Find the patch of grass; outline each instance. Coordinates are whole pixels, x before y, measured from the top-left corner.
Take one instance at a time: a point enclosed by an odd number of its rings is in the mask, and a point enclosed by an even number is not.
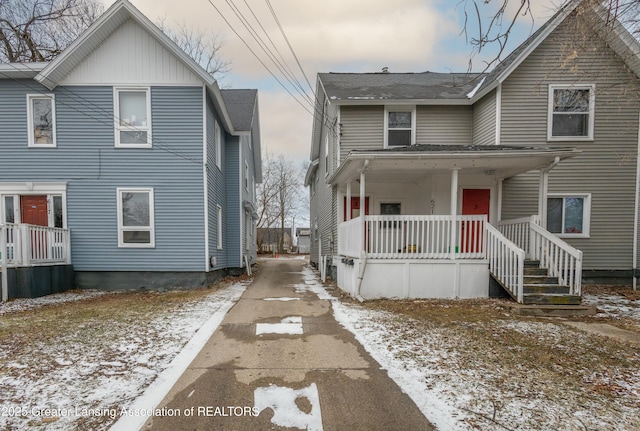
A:
[[[484,299],[480,300],[383,300],[369,301],[364,304],[366,308],[393,313],[385,321],[394,334],[389,339],[390,346],[423,337],[412,349],[401,349],[396,355],[432,367],[436,357],[437,369],[449,377],[456,376],[482,388],[475,393],[485,395],[473,398],[466,408],[490,416],[497,414],[495,410],[510,405],[518,405],[524,400],[531,401],[531,417],[541,416],[538,420],[543,421],[545,403],[579,411],[588,406],[600,414],[615,417],[621,408],[632,412],[640,403],[638,370],[640,366],[640,357],[637,346],[603,337],[587,334],[563,324],[561,319],[538,318],[512,315],[503,308],[500,300]],[[629,429],[640,426],[640,419],[636,418]],[[543,425],[529,429],[548,429]]]

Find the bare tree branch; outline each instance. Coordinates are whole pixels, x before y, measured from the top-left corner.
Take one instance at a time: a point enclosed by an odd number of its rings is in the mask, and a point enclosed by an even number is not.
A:
[[[80,35],[89,25],[95,21],[102,12],[102,4],[96,0],[0,0],[0,62],[27,62],[48,61],[54,58]]]

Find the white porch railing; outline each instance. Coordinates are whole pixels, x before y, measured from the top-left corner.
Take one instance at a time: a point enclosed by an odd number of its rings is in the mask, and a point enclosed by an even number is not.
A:
[[[568,286],[571,295],[581,295],[582,261],[582,252],[541,227],[539,216],[534,216],[500,222],[500,230],[510,240],[520,247],[527,251],[527,257],[540,262],[540,268],[546,268],[550,277],[558,277],[559,284]]]
[[[70,237],[69,230],[65,229],[24,224],[7,224],[0,225],[0,233],[2,237],[1,258],[6,261],[6,267],[45,265],[58,263],[71,264],[70,247]]]
[[[361,217],[357,217],[345,222],[339,224],[338,229],[338,252],[340,255],[352,257],[359,257],[363,248],[363,234],[364,230]]]
[[[521,304],[524,298],[524,269],[525,251],[510,240],[493,226],[487,224],[487,257],[489,261],[489,270],[516,299]]]
[[[339,224],[339,254],[346,256],[359,257],[362,249],[366,250],[368,257],[376,259],[448,259],[452,257],[451,236],[453,219],[456,224],[456,238],[453,255],[459,259],[480,259],[485,258],[486,241],[485,226],[487,222],[486,216],[461,216],[433,215],[425,216],[419,215],[389,216],[367,215],[364,220],[364,226],[360,217]]]

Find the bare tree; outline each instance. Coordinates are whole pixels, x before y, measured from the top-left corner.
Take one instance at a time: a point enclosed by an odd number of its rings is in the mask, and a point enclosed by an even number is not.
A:
[[[303,171],[291,160],[287,159],[282,155],[275,157],[268,152],[263,159],[263,183],[257,186],[258,214],[259,218],[257,224],[258,228],[269,228],[278,227],[280,231],[278,248],[281,254],[284,250],[285,222],[291,219],[304,201],[302,179]],[[263,247],[260,242],[258,248]]]
[[[158,21],[158,27],[183,50],[190,56],[218,81],[228,74],[230,70],[230,62],[223,59],[219,54],[224,42],[222,35],[212,32],[190,27],[184,22],[174,27],[167,26],[165,18]]]
[[[96,20],[103,10],[102,4],[96,0],[0,0],[0,62],[8,62],[13,63],[49,61],[53,59],[69,45],[92,23]]]
[[[469,64],[469,71],[472,67],[474,59],[489,48],[497,50],[484,60],[483,72],[488,70],[501,61],[508,48],[507,44],[514,28],[521,21],[526,20],[533,29],[537,18],[533,7],[534,3],[530,0],[460,0],[459,4],[463,9],[465,20],[462,31],[472,48]],[[596,31],[608,30],[615,21],[621,22],[635,37],[640,37],[640,0],[583,0],[581,6],[584,10],[598,6],[605,19],[592,20],[588,29]],[[555,7],[557,10],[579,0],[557,0]]]

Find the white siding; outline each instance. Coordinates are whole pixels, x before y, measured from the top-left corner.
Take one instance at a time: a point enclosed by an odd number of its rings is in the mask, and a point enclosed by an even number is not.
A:
[[[62,80],[62,85],[97,84],[110,84],[114,83],[143,85],[156,84],[202,84],[201,80],[174,55],[160,44],[153,36],[132,20],[128,20],[121,26],[92,53],[87,57]]]

